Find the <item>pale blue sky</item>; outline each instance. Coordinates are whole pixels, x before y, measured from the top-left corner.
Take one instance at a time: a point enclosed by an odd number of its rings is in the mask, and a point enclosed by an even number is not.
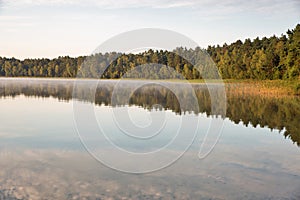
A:
[[[0,46],[0,56],[21,58],[54,57],[67,55],[74,56],[90,54],[94,49],[104,41],[115,35],[127,31],[140,28],[162,28],[176,31],[189,37],[205,48],[209,45],[213,45],[233,42],[240,39],[270,36],[274,34],[279,35],[289,29],[294,28],[296,24],[300,22],[300,0],[263,0],[257,1],[245,0],[189,0],[185,1],[155,0],[150,1],[144,0],[105,0],[101,1],[93,0],[17,0],[0,0],[0,25],[1,29]]]

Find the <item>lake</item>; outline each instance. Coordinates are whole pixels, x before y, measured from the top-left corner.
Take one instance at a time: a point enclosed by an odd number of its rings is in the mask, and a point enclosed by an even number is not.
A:
[[[300,97],[290,97],[261,96],[242,92],[238,84],[231,84],[226,90],[226,104],[220,99],[221,108],[215,108],[212,104],[211,90],[218,90],[218,85],[190,84],[170,82],[144,81],[93,80],[13,78],[0,78],[0,199],[300,199]]]

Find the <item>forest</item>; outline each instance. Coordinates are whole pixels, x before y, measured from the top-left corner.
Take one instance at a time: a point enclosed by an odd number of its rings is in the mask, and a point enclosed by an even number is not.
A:
[[[131,74],[130,78],[150,78],[154,79],[167,78],[178,78],[178,73],[188,80],[195,79],[201,79],[203,71],[196,69],[189,61],[202,56],[204,51],[208,53],[216,65],[222,78],[225,79],[246,79],[269,80],[281,79],[285,80],[300,79],[300,23],[294,29],[290,30],[278,37],[276,36],[251,39],[247,39],[244,41],[238,40],[231,44],[225,44],[221,46],[208,46],[206,50],[198,47],[194,49],[188,49],[180,47],[172,51],[152,50],[135,54],[129,54],[114,52],[106,53],[102,54],[100,53],[89,56],[81,56],[74,58],[68,56],[60,57],[53,59],[42,58],[38,59],[27,59],[21,60],[14,58],[10,58],[0,57],[0,76],[5,77],[59,77],[70,78],[74,77],[93,78],[120,78],[129,71],[136,68],[136,66],[145,65],[144,69]],[[155,63],[160,65],[152,65],[148,63]],[[174,72],[170,72],[170,68],[174,69]],[[178,55],[185,55],[183,57]]]

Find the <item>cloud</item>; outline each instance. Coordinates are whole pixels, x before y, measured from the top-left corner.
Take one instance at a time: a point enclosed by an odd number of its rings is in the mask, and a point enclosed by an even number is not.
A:
[[[104,8],[128,8],[145,7],[160,8],[183,7],[190,6],[194,6],[204,1],[196,1],[192,0],[183,2],[179,0],[151,0],[153,1],[147,0],[126,0],[128,1],[120,0],[66,0],[2,0],[5,5],[17,6],[26,5],[93,5],[98,6]]]
[[[20,20],[27,19],[31,19],[31,17],[27,16],[10,15],[0,15],[0,21],[2,20],[9,21]]]
[[[300,2],[297,0],[288,0],[284,1],[280,0],[226,0],[221,1],[217,0],[187,0],[185,1],[177,0],[118,0],[56,0],[2,0],[2,4],[6,6],[28,6],[32,5],[36,6],[45,5],[43,6],[56,5],[66,5],[97,6],[104,9],[136,8],[155,8],[159,9],[174,8],[191,8],[195,9],[208,8],[212,9],[216,8],[220,8],[229,9],[237,11],[249,10],[262,11],[270,11],[275,8],[280,10],[293,7],[296,9],[300,7]]]
[[[296,14],[300,9],[300,0],[246,0],[248,1],[242,0],[186,0],[185,1],[179,0],[2,0],[2,9],[13,9],[26,10],[26,8],[43,6],[44,7],[53,7],[51,6],[60,7],[79,7],[84,9],[89,7],[102,9],[107,11],[114,10],[139,9],[164,10],[169,11],[176,10],[182,10],[183,14],[189,14],[190,16],[207,21],[230,19],[233,15],[245,15],[249,14],[253,16],[262,16],[265,18],[273,18],[275,15],[282,16],[289,14]]]

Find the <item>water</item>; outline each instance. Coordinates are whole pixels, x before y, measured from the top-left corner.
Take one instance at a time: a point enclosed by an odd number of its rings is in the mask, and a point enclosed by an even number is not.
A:
[[[87,97],[91,87],[83,86],[79,88],[83,98],[73,98],[73,80],[23,79],[0,79],[0,169],[0,199],[151,199],[300,199],[300,123],[300,100],[296,98],[285,98],[263,97],[255,95],[238,95],[231,91],[227,93],[227,107],[225,116],[216,116],[212,115],[209,93],[203,85],[193,85],[199,104],[198,111],[180,108],[179,101],[169,90],[157,84],[149,84],[135,91],[127,102],[122,105],[122,100],[111,102],[116,81],[101,81],[98,85],[95,101],[91,102]],[[166,157],[156,157],[151,164],[144,160],[134,163],[137,170],[146,166],[156,167],[163,163],[165,158],[172,158],[182,154],[192,138],[192,144],[182,157],[167,167],[151,173],[141,174],[128,174],[110,168],[97,160],[97,156],[103,159],[118,158],[119,164],[112,159],[108,161],[118,167],[132,167],[130,160],[115,153],[110,145],[98,135],[92,125],[83,126],[84,130],[79,130],[74,111],[74,105],[93,108],[94,116],[98,124],[114,144],[130,152],[141,153],[153,152],[171,142],[178,129],[182,128],[183,133],[175,144],[167,147],[163,153]],[[198,158],[199,149],[209,128],[210,123],[216,118],[222,120],[223,128],[219,140],[211,153],[203,159]],[[118,120],[124,110],[135,124],[136,130]],[[128,81],[122,87],[122,91],[138,82]],[[123,133],[126,128],[132,131],[134,138]],[[185,84],[175,87],[184,94]],[[195,123],[199,126],[193,139]],[[92,119],[86,116],[86,124],[91,123]],[[94,155],[89,153],[84,144],[93,152],[98,154]],[[135,137],[144,137],[137,142]],[[83,81],[83,85],[92,81]],[[156,128],[162,126],[162,131]]]

